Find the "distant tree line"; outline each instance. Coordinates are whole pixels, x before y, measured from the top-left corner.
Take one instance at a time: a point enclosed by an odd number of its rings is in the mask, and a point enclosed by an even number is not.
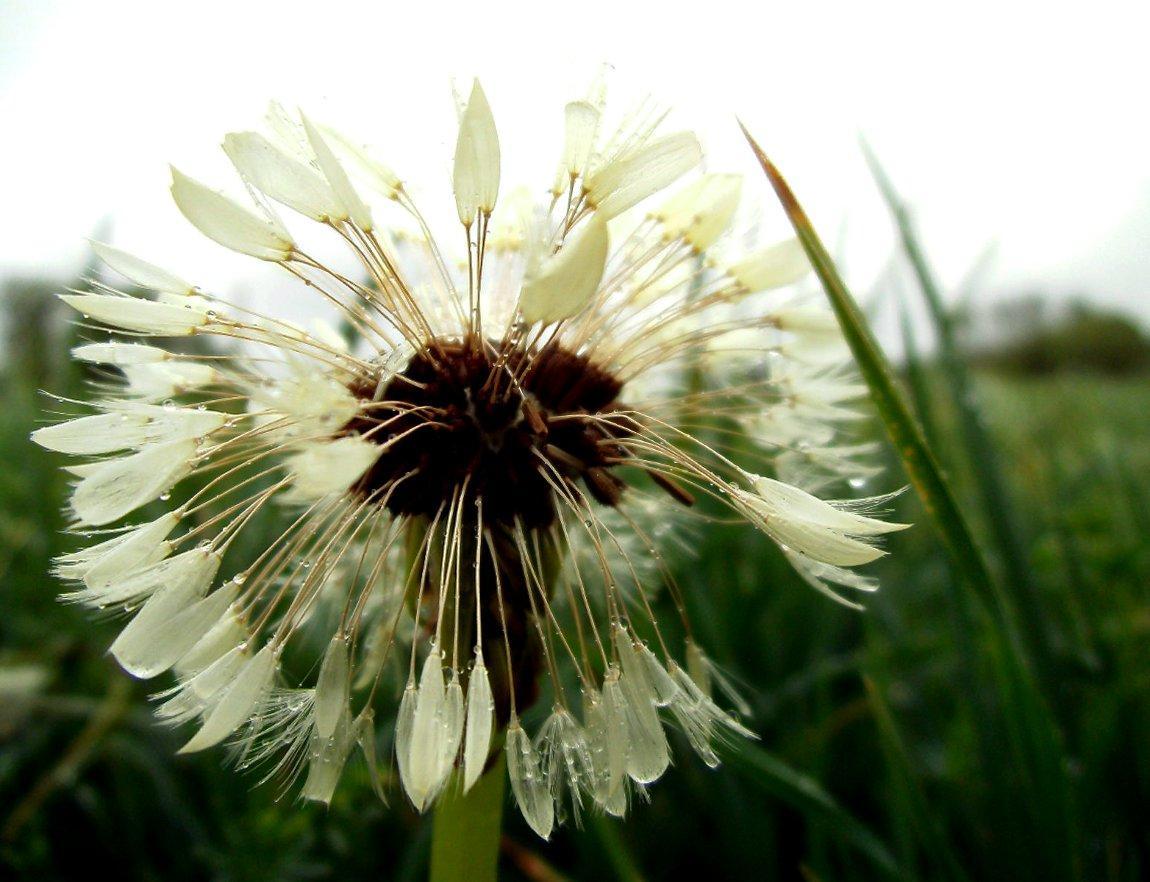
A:
[[[1023,375],[1044,375],[1060,372],[1085,372],[1112,375],[1136,374],[1150,369],[1150,338],[1137,323],[1125,315],[1096,306],[1079,299],[1060,303],[1035,294],[1006,301],[983,314],[967,313],[961,323],[964,345],[973,363],[981,367]]]

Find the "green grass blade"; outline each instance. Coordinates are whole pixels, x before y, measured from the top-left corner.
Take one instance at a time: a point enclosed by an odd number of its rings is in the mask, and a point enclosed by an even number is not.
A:
[[[830,257],[798,201],[774,165],[744,128],[744,133],[786,212],[825,290],[887,432],[921,500],[954,564],[1006,632],[1013,636],[1015,629],[1009,600],[996,586],[964,517],[935,457],[897,384],[892,368],[872,334],[860,309],[839,275]]]
[[[900,309],[899,316],[904,352],[906,376],[914,407],[915,414],[923,429],[928,442],[937,447],[939,437],[939,422],[937,417],[929,378],[919,352],[913,328],[913,321],[904,304]]]
[[[740,773],[741,778],[786,803],[801,813],[810,823],[818,825],[831,832],[835,838],[851,846],[887,878],[898,879],[906,878],[891,852],[873,831],[839,805],[814,779],[796,770],[783,761],[754,744],[743,742],[724,751],[724,762]]]
[[[620,837],[614,820],[597,812],[591,814],[589,826],[602,847],[615,873],[617,879],[621,882],[645,882],[645,878],[626,845]]]
[[[743,132],[784,209],[826,293],[888,435],[954,567],[979,602],[980,610],[990,618],[985,634],[1011,750],[1018,765],[1019,789],[1028,804],[1021,806],[1033,827],[1034,878],[1078,878],[1071,796],[1058,732],[1030,671],[1010,599],[994,579],[955,496],[901,390],[890,365],[805,212],[779,171],[743,126]],[[1004,783],[1004,793],[1016,789]]]
[[[977,486],[982,513],[991,539],[997,549],[1010,582],[1023,597],[1029,610],[1036,614],[1026,616],[1025,621],[1037,623],[1043,622],[1035,582],[996,447],[987,430],[977,400],[970,371],[960,352],[953,320],[942,299],[940,286],[930,266],[906,206],[871,149],[864,140],[862,147],[867,163],[897,228],[902,248],[908,259],[926,304],[937,336],[943,377],[948,387],[952,404],[958,415],[957,428],[965,449],[965,459]],[[1050,635],[1040,634],[1033,647],[1045,656]]]
[[[908,752],[889,707],[880,691],[870,677],[863,677],[868,699],[878,728],[884,755],[897,783],[910,810],[907,814],[922,851],[928,861],[942,870],[942,876],[952,882],[970,882],[970,878],[964,870],[948,837],[944,835],[916,778]]]

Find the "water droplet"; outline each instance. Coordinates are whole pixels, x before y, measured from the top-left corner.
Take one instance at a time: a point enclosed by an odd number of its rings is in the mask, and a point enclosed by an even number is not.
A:
[[[169,501],[171,498],[171,491],[165,491],[159,495],[159,500],[165,502]]]

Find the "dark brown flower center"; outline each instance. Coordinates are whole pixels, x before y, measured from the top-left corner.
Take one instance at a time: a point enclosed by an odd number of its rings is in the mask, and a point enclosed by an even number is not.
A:
[[[395,514],[433,516],[450,505],[461,491],[467,500],[483,498],[483,520],[512,526],[517,520],[529,529],[547,528],[556,518],[555,484],[581,482],[592,497],[607,506],[619,503],[624,484],[610,469],[624,456],[617,442],[631,433],[623,416],[607,421],[617,409],[622,385],[613,375],[583,357],[554,344],[536,350],[502,349],[490,341],[484,346],[475,338],[461,341],[434,340],[380,390],[370,376],[351,384],[351,391],[362,400],[372,402],[342,430],[375,440],[386,449],[353,488],[359,495],[380,500]]]

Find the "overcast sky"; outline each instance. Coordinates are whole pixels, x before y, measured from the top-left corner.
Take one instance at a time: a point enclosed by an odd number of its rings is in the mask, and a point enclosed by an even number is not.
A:
[[[432,2],[69,2],[65,0],[0,0],[0,274],[49,270],[62,278],[84,258],[86,237],[109,219],[115,243],[217,289],[254,284],[246,264],[201,241],[169,205],[167,162],[212,182],[233,182],[218,145],[223,132],[256,125],[270,97],[298,106],[375,146],[405,179],[450,207],[448,181],[454,134],[451,80],[481,76],[498,121],[506,159],[504,179],[547,187],[557,157],[563,103],[581,95],[600,62],[612,65],[612,94],[634,97],[646,91],[673,109],[675,124],[697,130],[709,152],[709,167],[753,172],[733,119],[740,115],[779,164],[829,241],[839,241],[848,276],[861,294],[880,278],[893,244],[890,223],[860,159],[856,137],[866,134],[915,211],[929,251],[944,281],[954,288],[989,244],[997,246],[976,298],[983,300],[1028,288],[1060,295],[1081,292],[1150,320],[1150,125],[1147,121],[1149,3],[734,3],[564,2],[440,4]],[[786,225],[759,178],[749,178],[748,192],[762,192],[766,235],[783,234]]]

